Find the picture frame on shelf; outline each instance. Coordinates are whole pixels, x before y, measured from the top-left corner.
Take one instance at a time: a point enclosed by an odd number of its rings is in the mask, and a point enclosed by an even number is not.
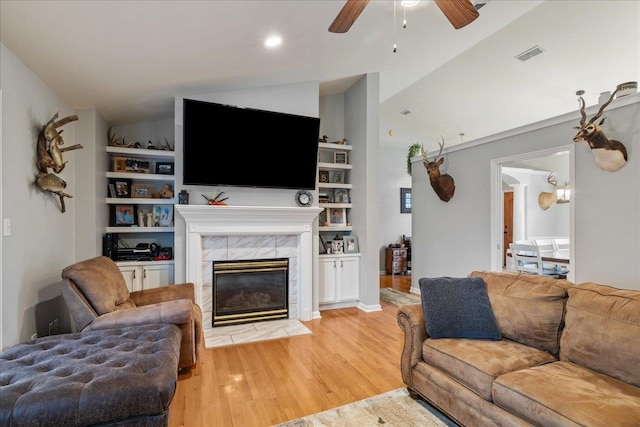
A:
[[[329,171],[325,170],[320,170],[319,173],[319,182],[322,183],[329,183]]]
[[[329,216],[329,220],[330,226],[345,226],[347,222],[346,215],[346,208],[330,208]]]
[[[126,162],[127,158],[123,157],[113,157],[113,171],[116,172],[126,172]]]
[[[349,193],[347,189],[334,189],[334,203],[349,203]]]
[[[116,198],[131,198],[131,193],[132,179],[121,179],[109,179],[109,197]]]
[[[132,158],[126,158],[125,163],[125,172],[144,173],[150,173],[150,161]]]
[[[344,236],[343,239],[344,243],[343,248],[344,246],[344,253],[347,254],[352,254],[357,253],[359,252],[359,248],[357,236]]]
[[[154,226],[161,227],[169,227],[173,226],[173,205],[153,205],[153,214]]]
[[[318,217],[319,219],[319,226],[328,226],[329,224],[327,218],[327,210],[325,209],[323,209],[320,213]]]
[[[343,164],[347,164],[348,162],[348,153],[345,151],[335,151],[333,154],[334,163]]]
[[[412,188],[401,188],[400,195],[400,213],[412,213]]]
[[[322,254],[327,254],[327,244],[323,238],[321,234],[319,237],[320,242],[319,249],[319,253]]]
[[[335,254],[340,254],[344,253],[344,241],[342,240],[333,240],[331,241],[331,245],[332,253]]]
[[[335,183],[344,184],[345,182],[345,172],[343,171],[335,171],[333,174],[333,178],[332,182]]]
[[[138,215],[137,210],[137,205],[133,204],[120,204],[116,205],[111,205],[110,221],[110,225],[116,227],[128,227],[135,226],[137,219]]]
[[[174,162],[156,162],[155,168],[156,166],[155,173],[158,174],[169,175],[173,175],[174,173]]]
[[[131,185],[131,198],[153,198],[153,187],[150,185],[136,184]]]

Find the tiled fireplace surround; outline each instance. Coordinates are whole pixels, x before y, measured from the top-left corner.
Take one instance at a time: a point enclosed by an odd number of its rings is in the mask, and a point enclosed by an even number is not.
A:
[[[313,252],[313,221],[321,210],[317,208],[236,206],[176,205],[176,246],[175,259],[177,280],[184,274],[184,281],[194,283],[196,290],[196,301],[203,310],[203,328],[212,329],[212,260],[242,260],[273,258],[289,258],[289,319],[311,320],[313,284],[312,268]]]

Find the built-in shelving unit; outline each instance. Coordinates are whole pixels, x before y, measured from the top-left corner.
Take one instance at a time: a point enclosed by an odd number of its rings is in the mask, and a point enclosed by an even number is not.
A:
[[[321,243],[321,253],[319,257],[320,272],[319,276],[320,292],[319,304],[321,309],[330,309],[348,307],[357,305],[359,298],[359,269],[360,253],[345,253],[344,244],[337,253],[331,245],[331,241],[350,235],[353,229],[350,220],[350,212],[352,207],[351,194],[353,187],[350,176],[353,167],[349,160],[352,149],[351,145],[320,142],[319,147],[318,178],[319,207],[325,209],[320,214],[318,227]]]
[[[173,207],[177,202],[174,169],[175,152],[171,151],[112,146],[106,146],[109,162],[106,177],[107,181],[105,202],[109,213],[109,226],[105,228],[106,233],[111,233],[120,247],[135,247],[138,243],[149,244],[155,243],[160,248],[171,248],[172,254],[174,243]],[[146,289],[174,283],[174,272],[173,259],[167,260],[116,260],[131,290]],[[119,224],[114,217],[116,209],[132,206],[134,211],[143,211],[142,216],[133,215],[127,219],[125,224]],[[173,194],[171,198],[152,196],[160,192],[164,185],[168,185]],[[161,215],[169,213],[161,221],[156,212],[157,207],[163,207]],[[119,193],[121,188],[126,188],[123,193]],[[165,211],[167,206],[171,207],[170,211]],[[158,173],[159,169],[164,170],[164,173]],[[134,169],[129,166],[135,164]],[[120,184],[117,191],[116,184]],[[140,197],[134,196],[141,193]]]

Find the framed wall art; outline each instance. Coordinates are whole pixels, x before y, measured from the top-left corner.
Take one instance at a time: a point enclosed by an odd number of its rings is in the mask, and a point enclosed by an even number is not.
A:
[[[411,188],[401,188],[400,195],[400,213],[412,213],[412,197]]]
[[[343,171],[335,171],[333,174],[333,178],[332,182],[334,183],[338,183],[342,184],[345,183],[345,172]]]
[[[349,203],[349,193],[347,189],[334,189],[334,203]]]
[[[334,254],[339,254],[344,253],[344,244],[343,240],[332,240],[331,243],[331,252]]]
[[[322,183],[329,183],[329,171],[325,170],[320,170],[319,173],[319,182]]]

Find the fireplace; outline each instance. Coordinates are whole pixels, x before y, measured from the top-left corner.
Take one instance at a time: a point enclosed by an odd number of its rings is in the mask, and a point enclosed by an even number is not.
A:
[[[225,261],[213,261],[212,327],[222,326],[268,320],[289,318],[288,312],[289,262],[288,258],[272,258],[270,259],[258,259]]]

